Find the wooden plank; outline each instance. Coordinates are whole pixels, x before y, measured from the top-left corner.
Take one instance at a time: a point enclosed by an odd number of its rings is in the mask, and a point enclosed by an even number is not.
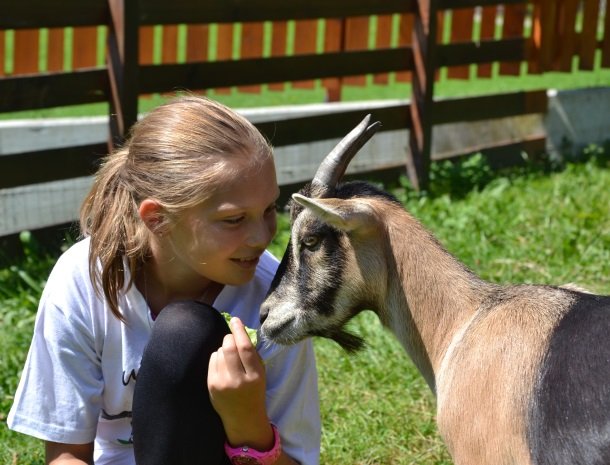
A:
[[[88,27],[79,27],[73,29],[72,65],[74,69],[79,69],[93,67],[97,67],[97,48],[98,34],[96,26],[90,26]]]
[[[5,31],[1,30],[0,31],[0,77],[4,75],[5,73]]]
[[[557,34],[558,30],[557,25],[559,21],[558,3],[557,0],[541,0],[539,4],[535,5],[534,14],[533,35],[532,35],[535,46],[536,61],[538,65],[537,69],[532,65],[533,69],[540,72],[549,71],[553,68],[553,64],[555,60],[558,39]]]
[[[343,137],[346,133],[362,119],[363,109],[357,110],[345,110],[338,113],[330,113],[258,123],[254,125],[273,142],[274,147],[278,147]],[[374,109],[370,111],[374,119],[382,121],[383,125],[379,131],[400,130],[410,126],[409,104],[399,104],[397,105]]]
[[[8,188],[89,175],[93,174],[101,157],[106,153],[106,144],[92,144],[87,145],[11,155],[0,156],[0,188]]]
[[[601,67],[610,67],[610,8],[607,1],[604,22],[604,29],[602,45],[602,54]]]
[[[345,36],[345,50],[349,51],[362,50],[368,49],[369,31],[370,17],[366,16],[360,16],[346,19]],[[343,81],[343,85],[362,86],[366,85],[366,76],[348,76]]]
[[[504,10],[504,18],[502,32],[502,38],[513,38],[522,37],[524,32],[524,22],[526,11],[525,5],[516,4],[514,5],[505,5]],[[500,75],[520,75],[521,69],[521,62],[501,62],[499,68]]]
[[[52,28],[48,30],[47,51],[47,71],[52,72],[64,71],[64,28]]]
[[[138,3],[127,0],[108,0],[112,20],[109,28],[108,39],[108,64],[107,69],[111,95],[109,108],[110,112],[110,129],[109,150],[123,143],[131,127],[137,120],[138,113],[139,81],[139,68],[138,64],[139,44]]]
[[[474,13],[474,9],[456,9],[452,11],[451,20],[451,43],[462,42],[468,42],[472,41],[473,35]],[[448,68],[447,77],[451,79],[470,79],[470,68],[467,64],[463,66],[453,67]]]
[[[398,43],[399,47],[407,46],[411,46],[412,42],[413,30],[413,23],[414,19],[413,14],[401,14],[399,20]],[[411,72],[399,72],[395,74],[395,80],[398,82],[411,82]]]
[[[155,32],[153,26],[144,26],[139,28],[139,49],[138,53],[139,59],[139,64],[144,65],[149,65],[154,63],[154,36]]]
[[[413,11],[417,0],[385,0],[381,2],[377,0],[335,0],[331,2],[327,0],[292,0],[288,2],[284,0],[250,0],[246,3],[242,0],[208,0],[204,3],[199,0],[177,0],[170,2],[163,0],[149,0],[142,2],[140,20],[142,24],[162,24],[171,22],[189,24],[206,22],[221,23],[314,19],[325,18],[338,18],[399,13]]]
[[[316,49],[318,29],[317,20],[300,20],[295,23],[294,51],[295,55],[310,54],[316,53]],[[315,87],[315,81],[311,80],[300,80],[292,83],[293,88],[311,89]]]
[[[22,29],[47,27],[52,28],[87,26],[101,25],[108,24],[110,19],[107,0],[63,0],[59,1],[37,0],[20,0],[18,1],[5,1],[2,5],[2,13],[0,17],[0,29]]]
[[[221,60],[221,61],[233,59],[233,49],[234,33],[233,24],[219,24],[217,27],[216,56],[216,60]],[[230,87],[218,87],[215,92],[222,94],[228,94],[232,91]]]
[[[178,53],[178,26],[174,24],[169,25],[164,25],[162,28],[162,38],[161,63],[177,63]]]
[[[465,64],[471,64],[490,63],[496,61],[518,62],[525,59],[527,50],[528,40],[523,38],[514,38],[512,39],[507,39],[487,41],[478,43],[467,43],[449,44],[438,46],[437,51],[438,66],[457,66]]]
[[[27,29],[23,30],[18,30],[14,32],[13,74],[17,75],[24,74],[30,74],[39,72],[39,30],[35,29]]]
[[[414,11],[416,0],[385,0],[381,3],[377,0],[336,0],[332,2],[325,0],[252,0],[245,2],[238,0],[178,0],[171,2],[164,0],[148,0],[141,3],[139,17],[141,25],[177,24],[226,23],[256,21],[276,21],[296,19],[339,18],[351,16],[394,14]],[[54,27],[88,26],[108,24],[110,16],[106,0],[63,0],[59,2],[50,2],[46,0],[22,0],[7,2],[3,5],[0,17],[0,29]],[[469,7],[481,4],[481,0],[451,0],[442,8]],[[524,0],[505,0],[491,3],[511,3]]]
[[[101,102],[108,101],[108,78],[106,70],[101,69],[97,70],[87,70],[68,73],[40,74],[31,76],[7,77],[0,80],[0,94],[4,97],[0,98],[0,112],[8,112],[39,109],[70,105]]]
[[[600,4],[599,0],[583,0],[583,23],[580,42],[579,55],[579,70],[593,70],[595,63],[595,55],[597,47],[597,33],[599,9]]]
[[[558,36],[555,40],[561,44],[557,54],[558,56],[554,68],[559,71],[570,72],[572,69],[572,64],[576,49],[577,36],[576,29],[576,19],[580,0],[564,0],[561,2],[560,19],[558,26]]]
[[[433,103],[432,120],[435,125],[448,123],[477,121],[537,113],[547,113],[548,99],[545,89],[538,91],[523,91],[472,97],[439,100]]]
[[[186,61],[189,62],[205,61],[208,59],[209,37],[209,26],[206,24],[199,24],[195,25],[188,25],[186,35]]]
[[[242,26],[240,59],[249,58],[258,58],[263,56],[264,30],[264,22],[256,22],[254,23],[244,23]],[[241,92],[258,93],[262,90],[260,85],[252,85],[250,86],[242,86],[237,89]]]
[[[324,53],[328,54],[329,53],[339,52],[344,50],[344,41],[345,19],[325,19],[325,25],[324,48]],[[332,77],[331,78],[322,79],[322,84],[326,90],[326,100],[330,102],[341,101],[342,82],[342,78]]]
[[[497,6],[485,6],[481,8],[481,20],[479,41],[493,40],[495,38],[497,10]],[[483,78],[492,76],[493,64],[491,63],[477,65],[477,77]]]
[[[276,21],[272,23],[271,30],[271,57],[286,56],[287,46],[287,29],[288,23],[285,21]],[[275,91],[283,91],[285,87],[284,83],[272,83],[268,85],[268,89]]]
[[[393,17],[390,15],[381,15],[377,17],[377,27],[375,41],[375,46],[377,49],[388,48],[391,46],[392,33]],[[389,73],[384,73],[382,74],[377,74],[373,76],[373,84],[389,84]]]
[[[165,92],[177,87],[192,89],[211,88],[230,85],[243,85],[311,79],[384,72],[411,70],[412,66],[410,48],[398,48],[378,51],[374,50],[266,58],[178,64],[174,65],[142,66],[140,70],[141,93]]]
[[[419,3],[419,7],[414,16],[413,53],[414,71],[412,75],[412,93],[410,110],[412,123],[409,133],[409,149],[406,163],[407,173],[412,185],[416,190],[425,189],[429,180],[429,169],[432,145],[432,110],[434,90],[435,74],[438,67],[436,48],[438,41],[437,21],[439,8],[437,0],[427,0]]]

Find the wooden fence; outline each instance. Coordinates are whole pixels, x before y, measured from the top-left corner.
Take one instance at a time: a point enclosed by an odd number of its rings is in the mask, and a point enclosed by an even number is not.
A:
[[[139,98],[147,94],[173,92],[177,89],[202,92],[211,89],[222,92],[233,86],[241,92],[259,92],[262,86],[280,92],[287,86],[309,88],[322,85],[329,100],[339,100],[343,86],[405,82],[411,82],[410,104],[389,108],[374,116],[384,121],[383,130],[409,129],[409,148],[404,158],[408,174],[416,188],[427,184],[433,126],[444,123],[492,119],[546,111],[545,91],[523,92],[435,101],[434,85],[444,67],[450,80],[493,76],[495,66],[500,75],[554,71],[571,72],[576,61],[578,68],[610,67],[610,15],[605,14],[605,0],[304,0],[205,0],[85,0],[22,0],[4,5],[0,21],[0,113],[109,101],[111,116],[109,146],[120,142],[137,117]],[[108,147],[98,144],[0,156],[0,189],[91,174]],[[361,112],[326,115],[257,124],[262,133],[273,134],[274,146],[340,137],[361,118]],[[544,138],[517,143],[523,151],[543,150]],[[501,145],[486,147],[491,155],[507,148]]]

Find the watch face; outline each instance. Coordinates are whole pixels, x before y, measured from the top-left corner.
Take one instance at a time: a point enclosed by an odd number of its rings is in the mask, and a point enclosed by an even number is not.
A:
[[[260,461],[253,457],[247,456],[234,456],[231,461],[233,465],[261,465]]]

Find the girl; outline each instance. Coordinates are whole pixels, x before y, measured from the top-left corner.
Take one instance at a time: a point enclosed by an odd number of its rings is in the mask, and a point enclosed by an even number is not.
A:
[[[156,108],[134,126],[127,144],[106,158],[81,209],[81,229],[84,237],[59,258],[48,280],[40,302],[32,344],[8,420],[10,428],[45,440],[47,464],[130,464],[146,465],[209,464],[317,464],[319,460],[320,426],[314,353],[310,341],[289,348],[262,343],[255,350],[243,326],[259,327],[258,310],[277,267],[277,260],[265,251],[276,231],[276,203],[278,191],[271,147],[252,124],[223,105],[204,98],[185,96]],[[219,311],[231,313],[230,331]]]

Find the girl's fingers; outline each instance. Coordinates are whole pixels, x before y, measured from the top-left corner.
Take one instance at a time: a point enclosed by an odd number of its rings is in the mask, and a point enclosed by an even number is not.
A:
[[[252,343],[241,320],[237,317],[233,317],[230,322],[230,327],[233,337],[235,346],[238,352],[241,363],[246,373],[256,372],[260,371],[262,364],[261,358]]]

